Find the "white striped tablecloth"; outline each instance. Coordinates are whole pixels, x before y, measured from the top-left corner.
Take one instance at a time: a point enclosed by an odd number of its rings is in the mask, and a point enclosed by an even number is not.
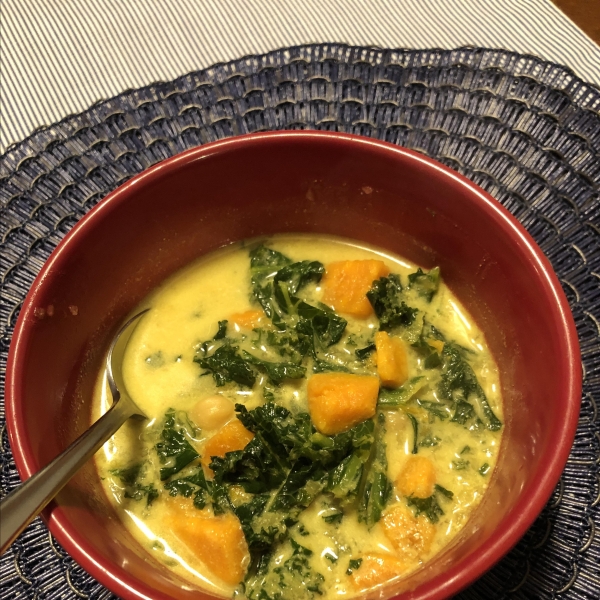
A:
[[[279,48],[311,43],[333,42],[389,48],[454,48],[466,45],[510,50],[530,54],[568,66],[588,83],[600,84],[600,48],[548,0],[122,0],[0,0],[0,154],[11,144],[22,140],[38,128],[58,121],[68,115],[82,111],[98,100],[109,98],[129,88],[136,88],[250,54],[260,54]]]

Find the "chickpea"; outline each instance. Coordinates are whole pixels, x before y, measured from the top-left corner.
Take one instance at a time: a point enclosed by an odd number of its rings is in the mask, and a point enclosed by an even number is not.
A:
[[[210,430],[218,429],[231,419],[234,413],[234,405],[230,400],[219,394],[216,394],[198,401],[190,411],[190,417],[200,428]]]

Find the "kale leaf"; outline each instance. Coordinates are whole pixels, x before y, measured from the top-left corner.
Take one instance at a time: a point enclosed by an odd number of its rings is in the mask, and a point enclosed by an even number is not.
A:
[[[196,431],[195,427],[180,413],[176,413],[175,409],[170,409],[166,412],[163,427],[161,434],[161,440],[155,446],[159,459],[161,464],[165,465],[160,470],[160,479],[163,481],[178,472],[199,456],[199,455],[189,442],[188,439],[194,435]]]
[[[492,431],[498,431],[502,426],[501,421],[497,418],[489,404],[484,392],[472,368],[464,357],[462,349],[454,343],[445,343],[442,354],[443,363],[440,382],[438,386],[438,393],[441,398],[454,400],[455,404],[455,412],[451,420],[464,425],[471,421],[475,421],[476,427],[478,419],[476,411],[469,401],[473,399],[477,402],[486,421],[486,427]]]
[[[486,476],[489,472],[490,470],[490,466],[486,461],[478,470],[478,471],[482,476]]]
[[[442,362],[439,351],[439,342],[445,342],[445,337],[431,324],[424,320],[421,331],[417,340],[412,345],[424,358],[423,366],[427,369],[431,369],[441,366]]]
[[[318,308],[303,301],[300,301],[297,306],[297,314],[301,318],[296,328],[298,333],[313,337],[322,348],[329,347],[339,342],[346,327],[347,321],[338,315],[327,306],[321,303]]]
[[[440,281],[440,271],[439,267],[435,267],[428,272],[425,272],[420,268],[414,273],[408,275],[408,288],[413,289],[417,292],[419,296],[425,298],[427,302],[431,302],[432,298],[438,292]]]
[[[302,359],[309,354],[316,358],[319,349],[326,348],[339,342],[348,322],[324,304],[314,306],[296,296],[299,290],[310,281],[319,281],[324,273],[324,265],[316,261],[303,261],[294,263],[282,254],[260,245],[250,253],[252,292],[277,330],[286,335],[267,334],[267,340],[270,345],[275,346],[280,354]]]
[[[138,463],[129,467],[110,471],[111,475],[118,478],[124,486],[123,496],[126,498],[138,500],[146,499],[146,506],[150,506],[153,501],[158,498],[159,492],[154,487],[152,483],[143,486],[140,480],[143,479],[143,463]]]
[[[380,322],[380,329],[384,331],[388,331],[397,327],[406,327],[411,325],[415,319],[416,314],[418,310],[410,307],[401,299],[402,291],[402,287],[399,275],[392,274],[388,277],[383,277],[373,282],[371,289],[367,293],[367,298],[373,307],[374,311]]]
[[[218,330],[216,334],[214,335],[213,340],[218,340],[222,339],[226,337],[228,321],[227,320],[223,320],[218,322]]]
[[[290,259],[281,253],[271,249],[262,244],[250,251],[250,267],[252,291],[254,296],[261,305],[266,315],[273,320],[275,324],[282,325],[276,306],[273,305],[273,280],[278,271],[283,268],[292,263]]]
[[[346,575],[350,575],[355,571],[359,569],[362,563],[363,558],[359,558],[357,559],[351,559],[349,562],[348,568],[346,571]]]
[[[449,408],[445,403],[417,399],[416,401],[419,406],[423,408],[429,412],[429,421],[434,422],[436,417],[442,421],[449,417]]]
[[[227,488],[233,485],[241,486],[246,493],[255,495],[249,502],[232,508],[241,522],[251,555],[251,573],[255,572],[273,550],[275,544],[283,542],[302,511],[324,492],[330,493],[342,506],[358,497],[358,491],[364,467],[370,455],[370,447],[373,442],[373,421],[368,420],[346,432],[333,436],[326,436],[316,431],[307,413],[293,414],[283,407],[271,402],[249,411],[241,404],[236,405],[237,417],[255,436],[243,450],[228,453],[223,457],[213,457],[210,466],[214,473],[214,484]]]
[[[201,509],[205,507],[212,495],[212,482],[206,480],[203,469],[200,465],[190,475],[171,480],[164,485],[171,496],[175,496],[180,495],[187,498],[193,496],[193,503],[196,508]]]
[[[295,305],[300,301],[294,295],[310,281],[320,281],[324,271],[324,265],[317,261],[303,261],[294,263],[285,255],[261,245],[250,252],[250,260],[251,282],[253,294],[275,326],[282,330],[287,328],[285,316],[295,312]]]
[[[311,566],[309,560],[312,555],[312,551],[290,538],[289,542],[291,550],[291,555],[279,565],[272,564],[271,557],[267,557],[260,563],[255,571],[250,573],[243,585],[245,596],[250,600],[302,600],[323,594],[322,585],[324,581],[323,575],[315,571]]]
[[[200,350],[196,355],[193,360],[203,368],[212,373],[216,385],[220,387],[231,381],[250,388],[255,384],[256,376],[253,370],[246,361],[238,353],[239,347],[232,344],[230,340],[225,339],[225,343],[219,346],[209,356],[206,343],[202,344]]]
[[[286,283],[290,293],[295,294],[305,285],[311,281],[319,282],[325,271],[324,265],[317,261],[306,261],[306,260],[285,266],[278,271],[274,277],[274,283],[276,284],[281,281]]]
[[[359,360],[363,361],[366,360],[371,353],[376,350],[376,347],[374,343],[371,343],[366,346],[360,349],[355,349],[355,354]]]
[[[313,373],[334,372],[341,372],[350,373],[351,371],[346,366],[317,358],[313,359],[313,365],[312,369]]]
[[[366,523],[369,528],[378,522],[392,492],[392,485],[387,476],[387,468],[386,445],[384,440],[385,428],[385,417],[383,413],[379,413],[377,417],[376,429],[374,434],[375,440],[371,447],[371,455],[364,471],[359,491],[358,520]]]
[[[405,404],[420,390],[428,384],[428,382],[426,378],[422,376],[417,376],[410,379],[398,388],[393,390],[391,389],[381,388],[378,397],[378,406],[382,408],[394,408]]]
[[[416,455],[418,452],[418,422],[415,416],[407,412],[406,415],[411,422],[412,427],[413,431],[413,447],[411,453]]]
[[[438,496],[440,495],[450,501],[453,497],[453,493],[439,485],[436,484],[432,495],[426,498],[407,497],[408,505],[416,509],[415,516],[423,514],[429,519],[431,523],[436,523],[439,521],[439,517],[445,514],[438,502]]]
[[[287,362],[272,362],[262,360],[243,350],[243,358],[249,363],[256,366],[267,374],[270,382],[277,386],[281,384],[285,378],[295,379],[299,379],[304,377],[306,373],[306,368],[298,364]]]
[[[432,447],[438,445],[441,440],[442,439],[436,436],[427,435],[419,442],[419,446],[422,447]]]
[[[374,420],[366,420],[351,430],[351,440],[352,448],[351,453],[347,456],[329,473],[327,486],[326,490],[332,493],[342,506],[347,506],[355,502],[358,495],[360,485],[365,466],[370,457],[371,448],[374,441]]]

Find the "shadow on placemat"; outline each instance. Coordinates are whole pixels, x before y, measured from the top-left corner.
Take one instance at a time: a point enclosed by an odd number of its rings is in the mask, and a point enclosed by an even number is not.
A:
[[[54,247],[84,213],[124,181],[155,163],[191,147],[233,135],[276,129],[323,129],[365,135],[417,150],[438,160],[466,176],[493,195],[519,219],[551,260],[570,302],[579,334],[584,366],[583,404],[575,443],[561,482],[539,518],[513,551],[481,579],[458,596],[463,599],[538,598],[600,598],[600,537],[593,524],[600,525],[599,470],[600,442],[598,406],[600,395],[600,91],[579,79],[565,67],[506,51],[468,48],[453,50],[386,50],[327,44],[292,48],[249,57],[122,94],[36,133],[8,150],[0,162],[0,258],[0,381],[3,386],[8,348],[19,308],[36,274]],[[86,574],[56,543],[37,519],[0,560],[0,594],[2,598],[106,599],[115,597]],[[1,444],[1,488],[3,496],[19,482],[6,435],[3,404],[0,408]]]

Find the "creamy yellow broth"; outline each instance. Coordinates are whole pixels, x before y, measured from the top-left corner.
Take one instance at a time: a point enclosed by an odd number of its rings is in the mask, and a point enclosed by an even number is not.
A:
[[[130,395],[148,417],[148,422],[128,422],[95,457],[107,496],[132,534],[152,554],[182,576],[218,595],[231,598],[237,587],[223,583],[173,532],[168,519],[173,501],[193,508],[191,498],[171,498],[158,477],[160,465],[154,446],[167,409],[174,408],[182,414],[192,412],[198,401],[217,394],[252,409],[265,403],[263,385],[275,392],[276,402],[294,413],[307,412],[306,379],[286,380],[279,387],[269,384],[265,375],[260,372],[252,389],[231,383],[218,388],[214,379],[193,361],[201,343],[214,337],[218,322],[234,314],[261,307],[251,297],[248,251],[252,243],[238,244],[203,258],[169,279],[143,302],[142,307],[151,307],[132,334],[123,365],[124,378]],[[387,477],[393,483],[411,456],[427,457],[435,465],[436,483],[453,493],[452,500],[436,494],[443,513],[434,524],[435,534],[430,548],[423,554],[407,561],[399,576],[412,572],[448,544],[465,523],[482,498],[496,462],[502,432],[480,426],[476,428],[431,416],[413,398],[400,408],[384,409]],[[358,521],[355,507],[344,508],[340,523],[328,523],[322,518],[331,512],[331,498],[322,493],[299,517],[298,524],[291,528],[291,538],[313,552],[309,559],[310,568],[323,577],[321,589],[324,599],[355,595],[360,591],[347,574],[352,560],[372,552],[398,557],[399,551],[386,535],[381,521],[370,527]],[[443,282],[430,303],[420,297],[410,297],[410,305],[427,315],[427,321],[444,333],[445,338],[462,346],[495,415],[502,421],[502,410],[497,369],[480,330]],[[335,261],[373,259],[383,260],[392,273],[400,274],[403,286],[417,267],[396,256],[340,239],[299,236],[276,236],[265,243],[295,261],[320,261],[326,265]],[[363,320],[341,315],[349,321],[341,341],[329,350],[328,359],[336,363],[351,362],[354,373],[376,374],[373,358],[357,361],[353,350],[365,346],[380,325],[375,314]],[[127,486],[114,472],[142,462],[142,485],[152,484],[157,496],[148,507],[146,495],[139,499],[124,497]],[[440,371],[423,367],[423,357],[411,345],[414,333],[391,331],[406,341],[410,377]],[[94,403],[94,419],[107,410],[111,402],[103,375],[99,378]],[[216,431],[192,427],[188,439],[200,455],[204,444]],[[310,283],[297,294],[313,305],[322,297],[321,283]],[[251,335],[229,324],[228,335],[239,338],[241,349],[251,349]],[[289,542],[278,546],[272,562],[283,564],[292,553]],[[414,395],[433,402],[437,400],[435,382]],[[394,488],[385,510],[400,504],[407,507],[407,500]],[[300,595],[283,590],[283,599],[313,596],[306,588]],[[414,432],[409,413],[417,417],[418,427],[416,456]],[[283,360],[270,351],[269,360]],[[485,421],[478,405],[475,412]]]

